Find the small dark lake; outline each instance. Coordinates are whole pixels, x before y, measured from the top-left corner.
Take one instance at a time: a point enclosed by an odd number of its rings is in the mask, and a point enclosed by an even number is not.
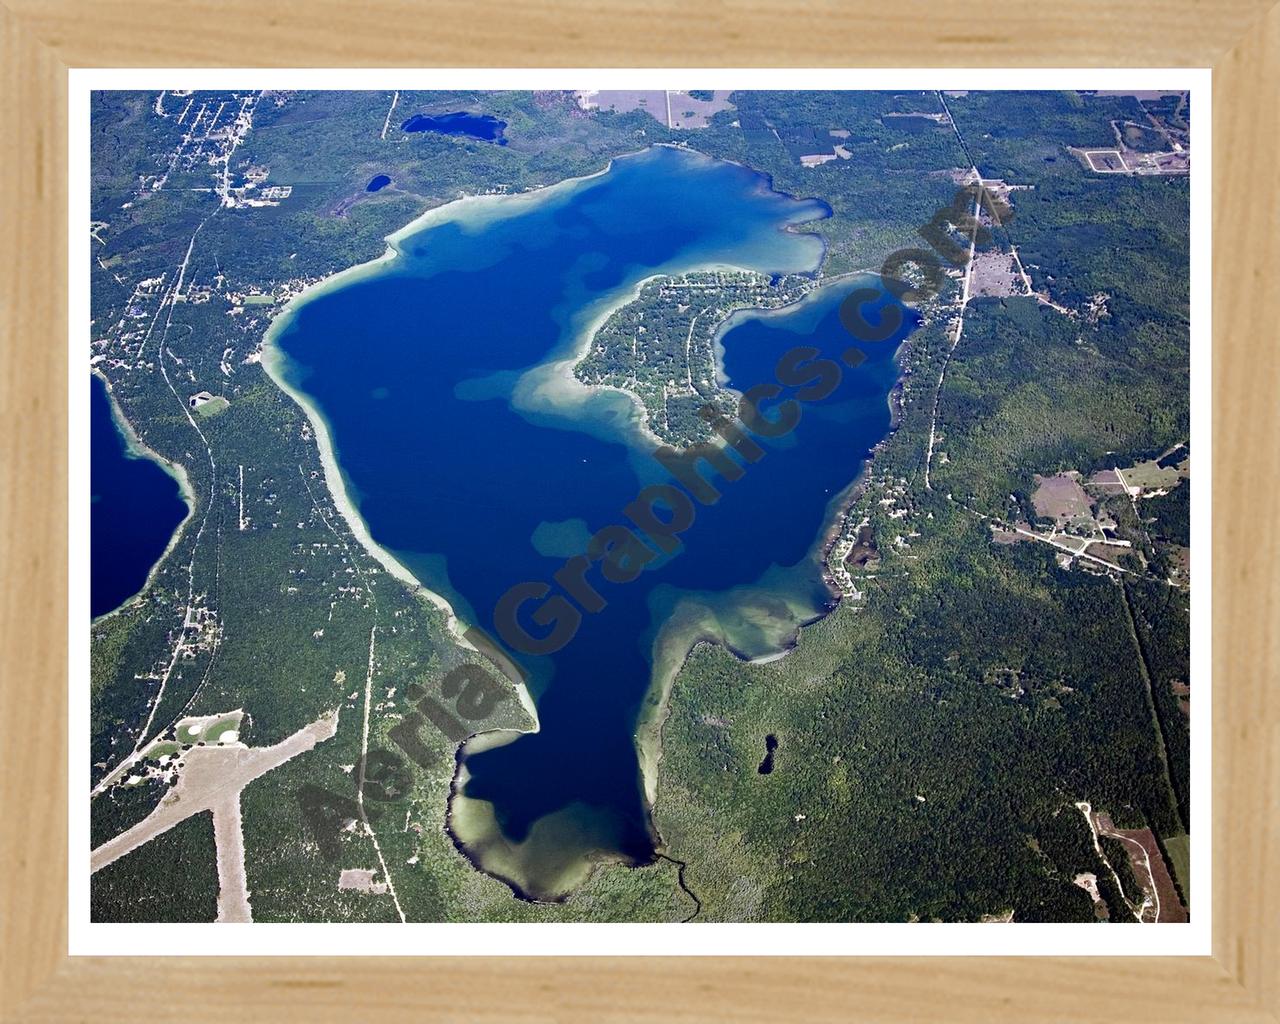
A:
[[[441,115],[415,114],[401,124],[402,131],[409,133],[428,132],[440,134],[467,136],[478,140],[495,142],[505,146],[507,141],[502,135],[508,123],[495,117],[464,112],[455,112]]]
[[[387,174],[378,174],[369,181],[365,189],[369,192],[376,192],[390,184],[392,179]]]
[[[91,614],[95,618],[118,607],[142,589],[153,566],[162,555],[188,511],[177,481],[154,460],[134,454],[115,420],[110,397],[103,381],[95,375],[91,386]]]
[[[777,737],[773,734],[766,735],[766,753],[764,758],[758,767],[758,773],[764,775],[771,774],[774,768],[774,755],[778,745]]]

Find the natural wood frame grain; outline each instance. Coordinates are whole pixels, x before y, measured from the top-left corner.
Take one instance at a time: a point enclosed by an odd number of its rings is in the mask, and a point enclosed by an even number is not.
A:
[[[1277,606],[1276,542],[1265,530],[1280,464],[1275,325],[1280,322],[1280,292],[1270,279],[1280,251],[1276,180],[1280,157],[1273,103],[1280,94],[1280,10],[1257,0],[1233,0],[1204,7],[1186,0],[1027,6],[899,0],[889,12],[882,4],[714,2],[702,8],[669,0],[625,8],[565,0],[507,10],[453,0],[431,6],[398,0],[363,3],[123,3],[118,0],[12,0],[0,9],[0,103],[4,110],[0,234],[6,257],[0,277],[0,751],[0,1006],[7,1021],[193,1016],[186,1006],[257,1019],[669,1020],[1116,1020],[1280,1020],[1280,883],[1280,704],[1274,624]],[[69,66],[275,65],[322,66],[1213,66],[1214,74],[1214,829],[1214,956],[1176,959],[720,959],[430,960],[69,958],[66,953],[66,440],[66,71]]]

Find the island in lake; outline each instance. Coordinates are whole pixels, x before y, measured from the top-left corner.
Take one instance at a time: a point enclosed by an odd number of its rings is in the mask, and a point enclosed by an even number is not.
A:
[[[198,92],[94,93],[91,730],[92,919],[96,921],[1180,921],[1189,917],[1189,95],[971,92]],[[1131,174],[1098,163],[1113,149]]]

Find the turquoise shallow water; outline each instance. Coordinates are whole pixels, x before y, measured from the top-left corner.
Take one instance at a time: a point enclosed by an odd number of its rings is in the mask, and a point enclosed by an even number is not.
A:
[[[776,273],[816,271],[822,255],[818,238],[785,229],[826,214],[823,204],[782,195],[751,170],[666,147],[616,160],[608,172],[553,191],[543,201],[495,204],[493,216],[473,205],[464,220],[435,223],[401,241],[402,257],[303,304],[277,338],[288,382],[306,393],[328,422],[339,464],[374,539],[392,551],[430,588],[449,597],[462,618],[496,634],[493,609],[508,588],[525,581],[548,581],[586,532],[623,520],[622,511],[644,485],[668,479],[638,436],[631,399],[617,393],[546,389],[546,364],[574,351],[590,319],[649,276],[716,264]],[[582,617],[572,641],[552,655],[516,655],[537,694],[541,731],[466,757],[465,798],[493,807],[491,835],[470,841],[468,854],[528,896],[555,896],[574,865],[604,855],[642,864],[654,849],[634,743],[636,717],[651,680],[655,635],[682,597],[697,595],[728,624],[734,647],[747,654],[767,654],[777,635],[744,616],[733,622],[738,602],[774,603],[784,617],[819,615],[830,599],[812,551],[837,497],[890,426],[886,396],[896,379],[895,339],[863,348],[868,356],[827,399],[807,407],[798,429],[766,449],[716,505],[700,506],[679,550],[654,562],[631,583],[611,583],[589,574],[607,607]],[[737,318],[723,338],[726,377],[739,390],[772,380],[781,353],[804,344],[837,358],[852,341],[837,317],[840,301],[866,279],[830,284],[786,312]],[[529,618],[541,602],[530,602],[520,620],[532,634],[548,632]]]

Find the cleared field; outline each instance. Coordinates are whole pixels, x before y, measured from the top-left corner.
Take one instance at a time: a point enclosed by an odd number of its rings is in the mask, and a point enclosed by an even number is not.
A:
[[[237,739],[241,717],[239,713],[216,720],[204,729],[204,735],[207,741],[218,742],[233,742]]]
[[[695,97],[686,91],[638,90],[605,90],[601,91],[579,91],[576,95],[579,106],[585,110],[597,109],[610,110],[621,113],[636,110],[646,111],[663,124],[674,129],[698,129],[706,127],[711,117],[719,111],[734,108],[729,101],[730,90],[713,91],[710,99]]]
[[[1089,486],[1105,490],[1110,493],[1125,491],[1124,485],[1115,470],[1109,469],[1096,472],[1087,482]]]
[[[190,752],[184,757],[188,764],[174,788],[146,818],[93,850],[91,858],[91,871],[98,871],[195,814],[224,807],[227,801],[237,798],[241,790],[251,782],[292,758],[331,738],[337,731],[337,711],[325,715],[273,746],[258,748],[239,746],[204,747]]]
[[[1095,151],[1084,151],[1083,155],[1088,164],[1089,169],[1101,173],[1128,173],[1129,169],[1126,165],[1121,154],[1118,150],[1097,150]]]
[[[670,99],[672,119],[671,127],[679,129],[696,129],[706,127],[714,114],[722,110],[733,109],[733,104],[729,103],[730,90],[713,91],[712,98],[708,100],[693,97],[687,92],[672,91],[669,95]]]
[[[1089,554],[1102,559],[1113,565],[1121,566],[1123,557],[1132,554],[1132,548],[1128,546],[1116,545],[1098,542],[1093,542],[1086,547]]]
[[[197,406],[194,410],[196,414],[202,418],[210,418],[222,412],[229,407],[229,401],[225,398],[220,396],[216,396],[211,399]]]
[[[210,744],[237,742],[244,711],[239,710],[225,714],[182,719],[176,726],[176,738],[179,744],[193,744],[202,742]]]
[[[1190,836],[1183,833],[1165,839],[1164,844],[1169,856],[1173,873],[1183,892],[1189,906],[1191,897],[1190,888]]]
[[[1012,253],[994,251],[977,254],[973,260],[971,275],[971,289],[973,297],[1005,297],[1020,294],[1019,284],[1015,269]]]
[[[1118,469],[1117,472],[1128,487],[1146,490],[1167,489],[1176,485],[1180,480],[1190,478],[1190,455],[1175,465],[1161,466],[1157,460],[1149,460],[1124,469]]]
[[[1032,495],[1033,504],[1039,516],[1054,519],[1060,526],[1078,518],[1092,520],[1092,510],[1093,500],[1086,494],[1079,482],[1079,473],[1067,472],[1048,477],[1036,476],[1037,488]]]
[[[666,120],[666,93],[662,90],[603,90],[599,91],[586,90],[575,93],[580,106],[585,110],[595,109],[610,110],[621,113],[639,109],[646,111],[665,124]]]
[[[1096,812],[1095,819],[1099,833],[1120,840],[1125,846],[1133,872],[1148,895],[1154,897],[1157,910],[1154,923],[1183,923],[1189,919],[1187,908],[1181,902],[1154,835],[1150,829],[1117,829],[1107,812]]]

